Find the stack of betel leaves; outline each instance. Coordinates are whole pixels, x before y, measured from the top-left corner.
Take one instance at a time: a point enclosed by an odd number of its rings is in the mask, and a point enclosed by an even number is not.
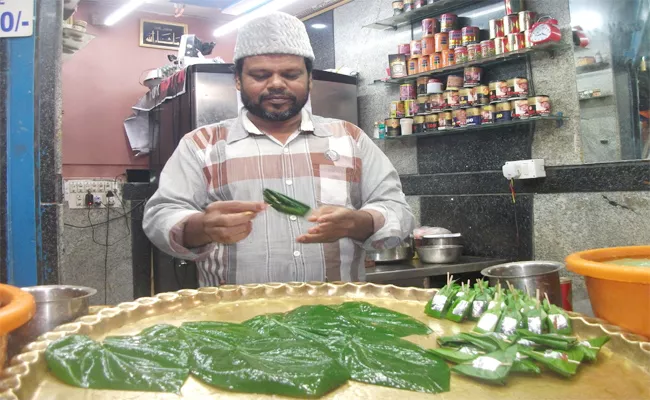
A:
[[[440,289],[426,305],[425,313],[436,318],[442,318],[457,322],[465,320],[478,321],[472,331],[451,336],[437,338],[440,347],[430,351],[457,365],[452,367],[452,371],[490,383],[505,384],[507,377],[512,373],[541,374],[540,365],[564,377],[574,376],[583,361],[594,362],[600,349],[611,339],[606,335],[588,340],[580,340],[573,336],[571,320],[564,310],[550,303],[546,295],[542,303],[538,292],[534,298],[510,286],[507,291],[498,286],[492,288],[479,279],[473,287],[469,283],[457,285],[452,276],[448,276],[447,285]]]
[[[310,398],[319,397],[341,386],[349,380],[419,392],[434,393],[449,391],[450,369],[440,357],[402,338],[412,335],[427,335],[432,332],[426,325],[406,315],[362,302],[347,302],[333,306],[316,305],[299,307],[289,312],[261,315],[239,324],[224,322],[186,322],[179,327],[168,325],[155,325],[134,336],[107,337],[101,343],[80,335],[69,336],[52,343],[47,349],[45,355],[51,373],[65,383],[84,388],[179,393],[190,374],[204,383],[228,391]]]

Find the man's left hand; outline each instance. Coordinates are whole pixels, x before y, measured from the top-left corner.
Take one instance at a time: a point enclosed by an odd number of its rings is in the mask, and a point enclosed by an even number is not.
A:
[[[315,211],[309,216],[308,221],[318,224],[309,229],[308,233],[297,238],[297,242],[306,244],[311,243],[331,243],[347,237],[359,241],[364,241],[374,233],[374,223],[372,215],[369,212],[353,210],[347,208],[334,206],[323,206]]]

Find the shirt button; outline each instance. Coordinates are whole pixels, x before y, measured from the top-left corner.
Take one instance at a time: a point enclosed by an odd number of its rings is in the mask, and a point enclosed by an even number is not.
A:
[[[290,186],[293,184],[292,180],[286,180],[286,184]]]
[[[291,215],[290,218],[290,220],[295,221],[297,220],[297,217],[295,215]]]
[[[283,149],[284,153],[288,153],[289,152],[289,148],[287,147],[286,147]]]
[[[293,255],[296,257],[298,257],[302,254],[298,251],[294,251]]]

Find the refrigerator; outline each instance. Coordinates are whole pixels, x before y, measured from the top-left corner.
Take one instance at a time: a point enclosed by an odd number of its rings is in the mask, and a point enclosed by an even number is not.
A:
[[[232,64],[199,64],[190,66],[185,70],[183,90],[149,110],[149,132],[152,145],[149,159],[152,193],[156,189],[159,175],[165,164],[184,135],[202,126],[237,117],[239,111],[238,98]],[[358,125],[357,78],[319,70],[313,70],[313,86],[309,101],[313,114],[325,117],[342,119]],[[152,267],[154,292],[158,293],[198,287],[196,268],[194,263],[176,259],[151,246]]]

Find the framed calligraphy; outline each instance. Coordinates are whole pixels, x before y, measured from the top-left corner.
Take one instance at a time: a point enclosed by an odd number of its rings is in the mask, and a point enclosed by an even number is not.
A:
[[[139,44],[141,47],[145,47],[172,50],[176,50],[180,47],[181,36],[188,33],[188,26],[184,24],[162,21],[149,20],[141,19],[140,28],[140,35]]]

